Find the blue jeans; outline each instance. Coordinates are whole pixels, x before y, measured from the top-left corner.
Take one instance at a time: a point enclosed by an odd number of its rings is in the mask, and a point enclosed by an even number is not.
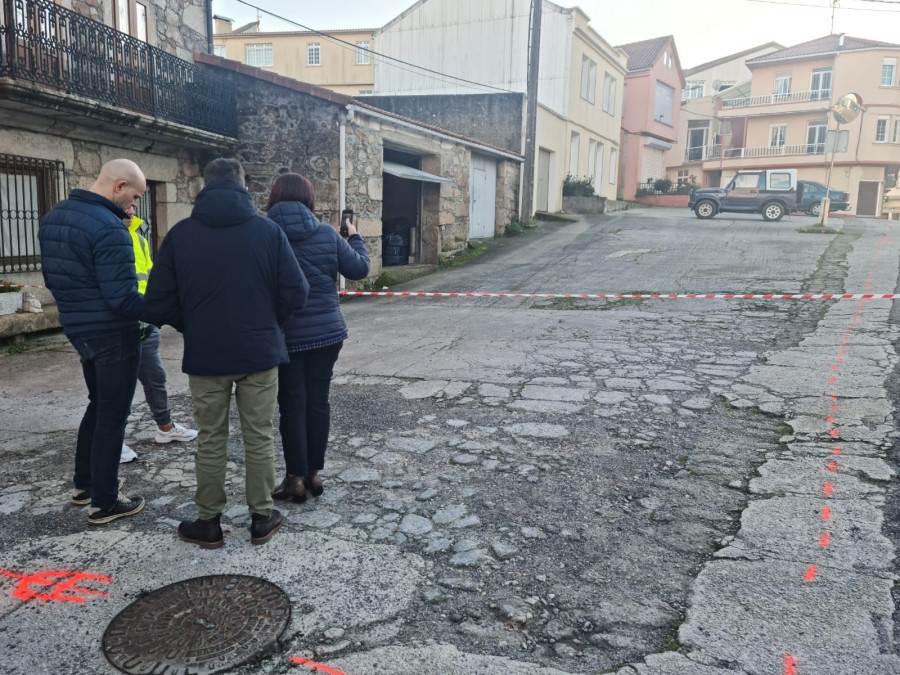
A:
[[[343,343],[339,343],[322,348],[290,353],[290,363],[279,366],[279,383],[278,400],[280,415],[279,429],[282,441],[287,473],[298,476],[304,476],[323,469],[330,427],[330,408],[329,393],[333,370]]]
[[[136,324],[131,327],[72,335],[68,337],[80,356],[85,382],[88,389],[89,401],[78,431],[75,462],[74,485],[77,490],[89,490],[92,498],[91,506],[109,510],[116,504],[118,493],[118,472],[120,455],[140,363],[139,328]]]
[[[168,404],[166,382],[167,376],[159,354],[160,342],[160,331],[150,323],[143,327],[143,338],[141,342],[141,360],[138,378],[142,385],[146,400],[157,426],[162,427],[171,423],[171,414]]]

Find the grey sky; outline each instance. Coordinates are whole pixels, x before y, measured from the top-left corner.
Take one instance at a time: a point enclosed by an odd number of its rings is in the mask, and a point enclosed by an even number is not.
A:
[[[775,41],[788,46],[826,35],[831,31],[830,0],[779,0],[774,2],[751,0],[693,0],[675,3],[668,0],[630,0],[623,2],[608,0],[560,0],[556,3],[565,6],[580,6],[591,19],[591,26],[612,44],[621,44],[670,34],[674,35],[683,67],[687,68],[766,42]],[[255,5],[318,30],[349,28],[374,28],[382,26],[413,4],[415,0],[384,0],[374,3],[369,0],[299,0],[289,3],[278,0],[249,0]],[[900,4],[875,3],[864,0],[840,0],[835,16],[834,32],[843,32],[857,37],[900,43]],[[232,18],[238,25],[256,20],[256,10],[235,0],[213,0],[213,12]],[[277,31],[298,29],[262,14],[262,30]]]

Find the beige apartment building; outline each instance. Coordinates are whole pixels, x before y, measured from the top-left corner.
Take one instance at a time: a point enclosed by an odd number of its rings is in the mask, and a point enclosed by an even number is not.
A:
[[[738,170],[775,167],[797,167],[799,178],[825,183],[829,164],[834,160],[830,186],[850,194],[851,214],[881,217],[885,192],[896,186],[900,161],[900,78],[898,72],[900,45],[841,35],[831,35],[746,60],[752,75],[749,84],[735,86],[708,99],[689,100],[694,114],[687,115],[679,132],[679,145],[672,148],[667,161],[668,176],[674,181],[693,175],[705,186],[722,185]],[[830,109],[844,94],[856,93],[862,101],[862,113],[851,123],[842,125],[833,157],[828,142],[838,127]]]
[[[373,29],[343,30],[320,32],[303,31],[297,32],[261,32],[258,21],[234,29],[230,19],[216,16],[214,20],[214,54],[287,77],[330,89],[339,93],[354,96],[373,94],[374,86],[374,61],[371,54]]]

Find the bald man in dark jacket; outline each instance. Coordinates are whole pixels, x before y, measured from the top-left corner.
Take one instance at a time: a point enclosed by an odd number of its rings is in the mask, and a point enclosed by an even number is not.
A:
[[[72,504],[90,505],[88,519],[89,525],[101,525],[139,512],[145,504],[141,497],[125,498],[119,494],[118,467],[124,435],[140,363],[139,318],[145,307],[138,288],[131,237],[123,221],[126,209],[134,206],[146,190],[146,180],[139,167],[127,159],[116,159],[105,164],[90,190],[75,189],[43,218],[39,232],[43,276],[57,303],[64,332],[79,354],[89,395],[89,403],[80,425],[77,439]]]

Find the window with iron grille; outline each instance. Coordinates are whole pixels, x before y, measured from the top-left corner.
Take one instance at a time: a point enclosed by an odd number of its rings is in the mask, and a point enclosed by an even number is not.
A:
[[[63,162],[0,154],[0,272],[22,272],[40,270],[40,249],[38,239],[39,220],[59,201],[65,196],[66,190],[64,166]]]

